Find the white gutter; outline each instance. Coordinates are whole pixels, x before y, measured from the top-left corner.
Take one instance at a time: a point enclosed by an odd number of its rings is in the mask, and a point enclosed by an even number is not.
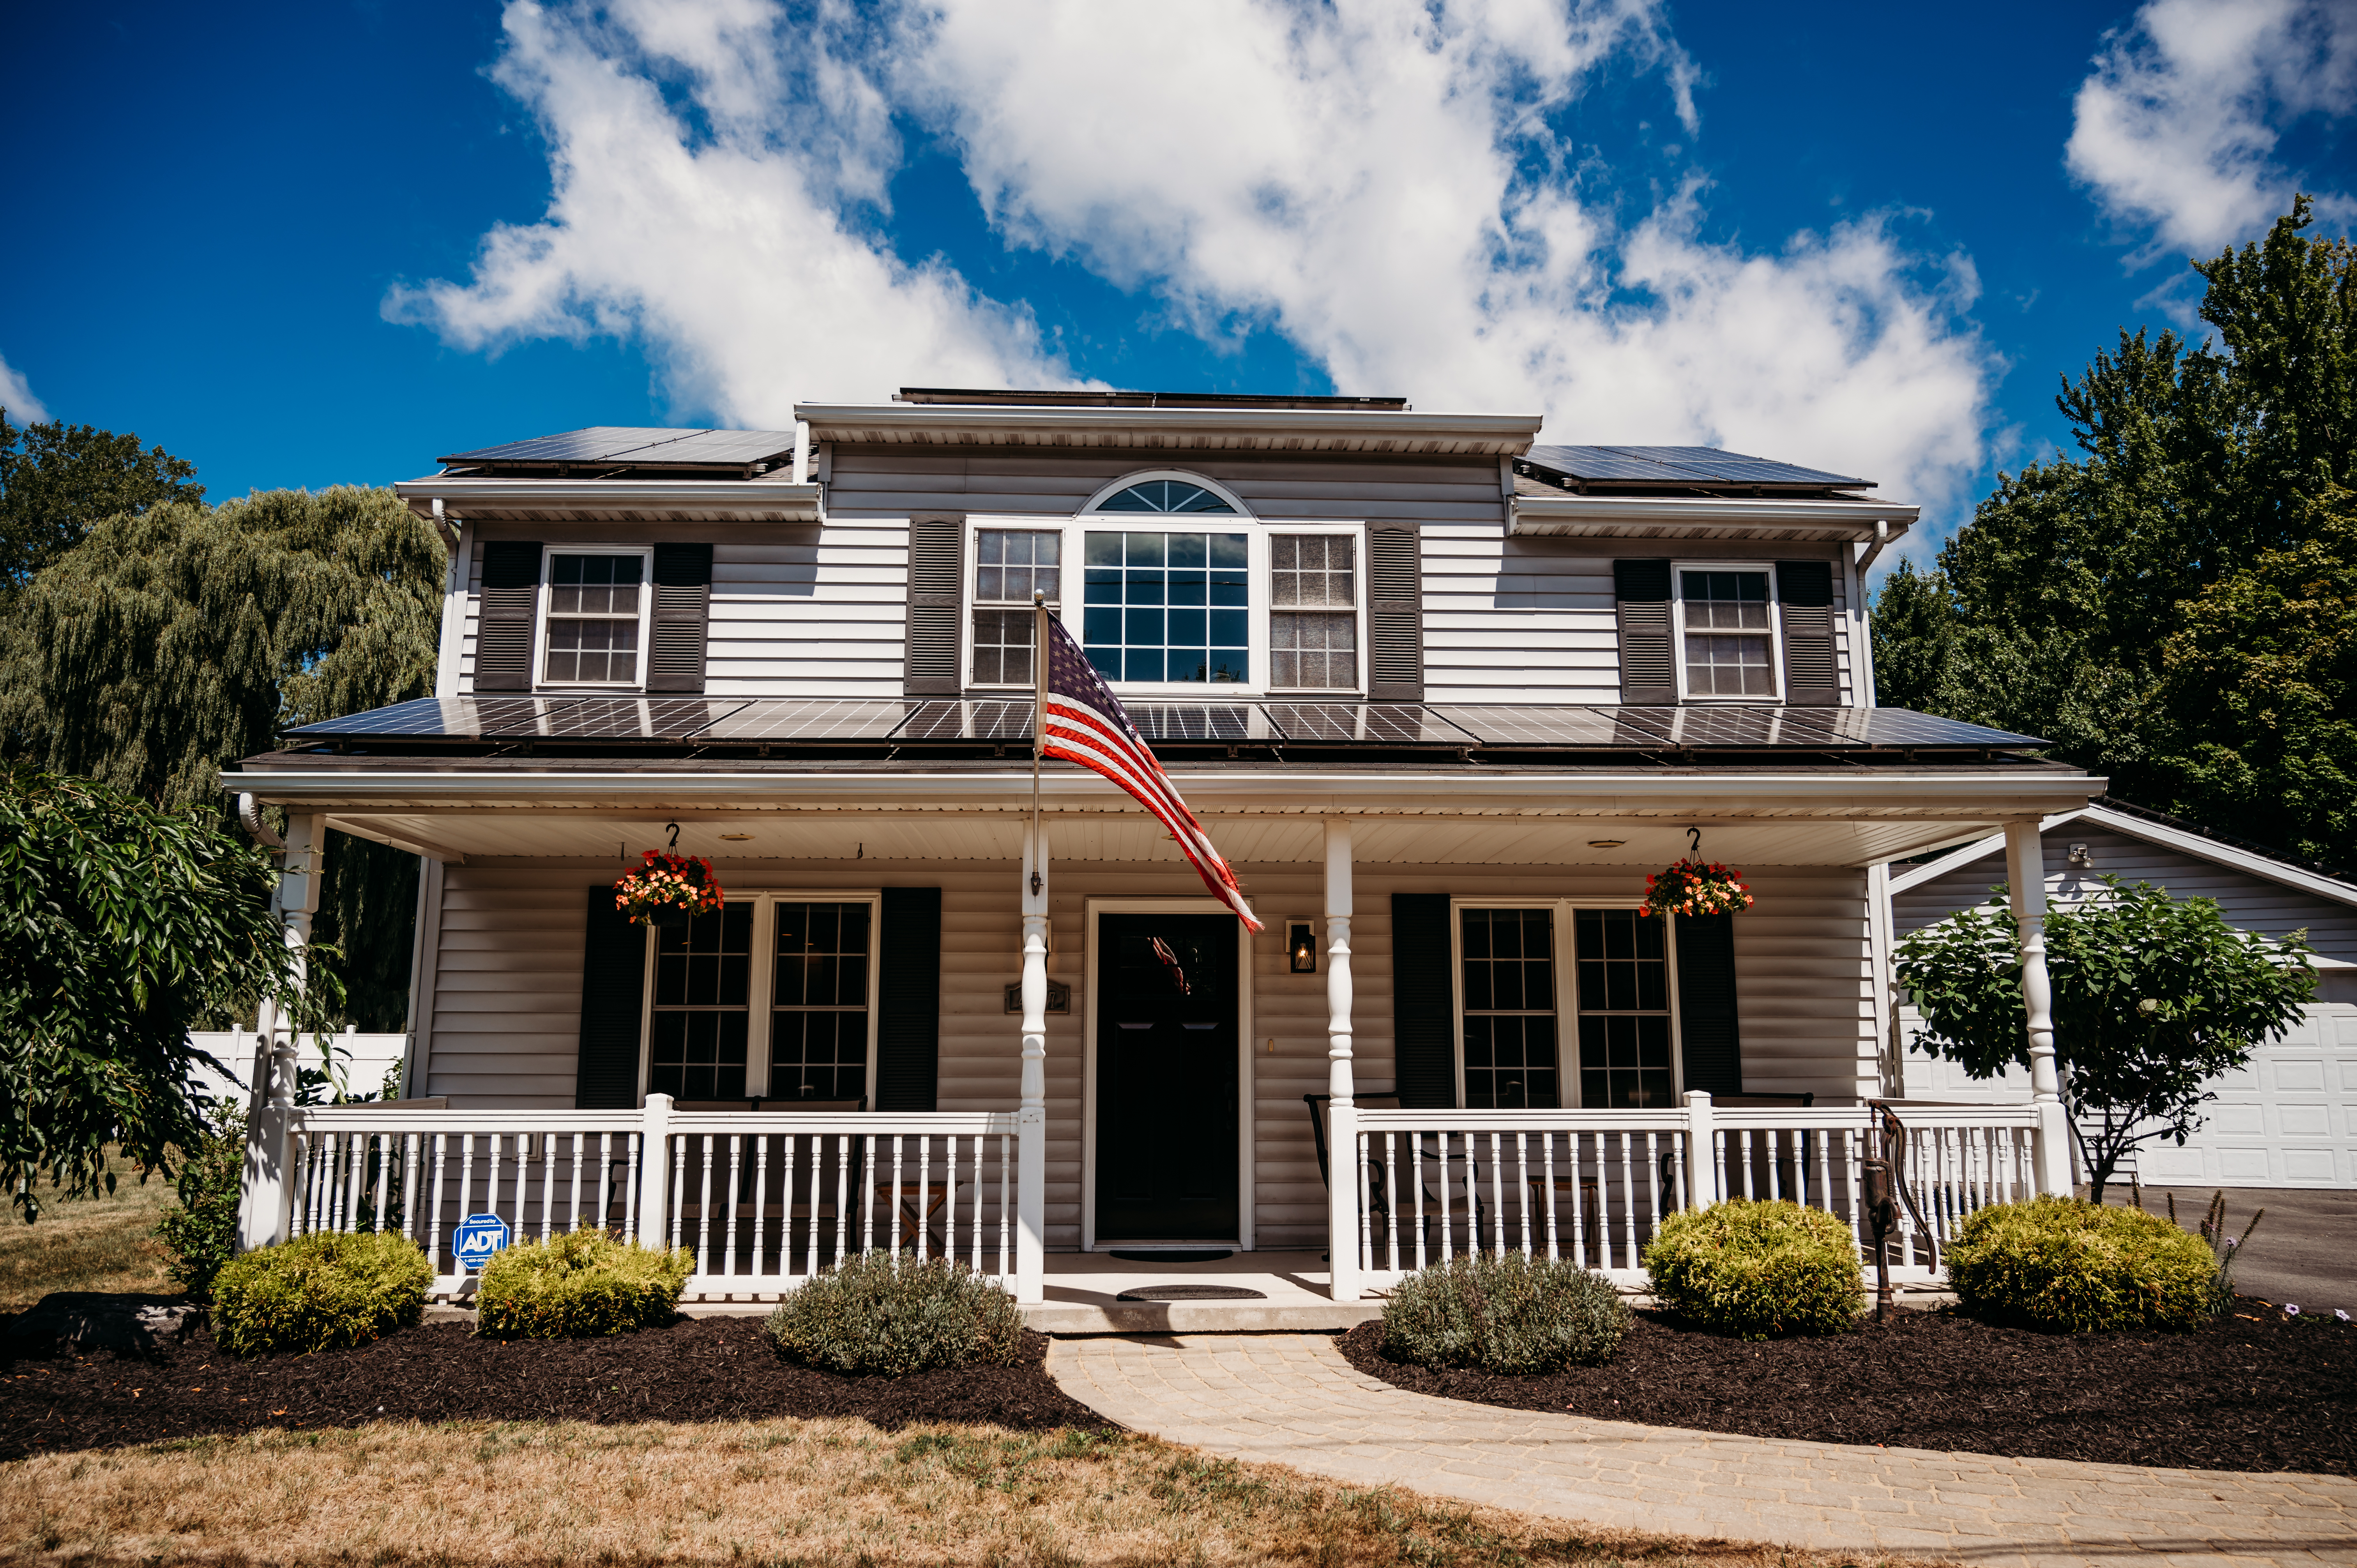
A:
[[[1523,535],[1608,534],[1619,527],[1640,526],[1655,535],[1760,526],[1838,530],[1851,541],[1888,540],[1920,519],[1921,506],[1872,499],[1830,500],[1822,499],[1614,497],[1567,494],[1515,495],[1511,532]]]
[[[1399,411],[1202,408],[1139,408],[915,404],[796,404],[793,417],[809,424],[813,442],[867,441],[968,444],[1125,446],[1197,436],[1194,446],[1243,447],[1271,444],[1305,445],[1310,449],[1402,450],[1516,455],[1525,453],[1544,420],[1538,414],[1433,413]]]
[[[395,494],[412,505],[438,503],[441,515],[460,517],[535,510],[639,514],[652,511],[674,512],[756,513],[769,521],[820,521],[822,487],[789,479],[531,479],[460,476],[434,476],[395,484]]]

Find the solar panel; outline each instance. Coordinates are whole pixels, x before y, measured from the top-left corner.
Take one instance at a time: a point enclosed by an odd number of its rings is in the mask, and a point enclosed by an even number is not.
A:
[[[1682,747],[1767,747],[1787,743],[1781,734],[1783,715],[1789,711],[1779,707],[1695,706],[1666,710],[1670,743]],[[1821,744],[1826,738],[1822,731],[1813,728],[1808,731],[1808,744]]]
[[[882,741],[909,714],[910,703],[893,700],[755,699],[694,734],[696,741],[739,743],[840,741]]]
[[[919,703],[890,737],[893,741],[1027,740],[1030,737],[1033,703],[1027,700],[961,700],[941,699]]]
[[[1414,703],[1359,703],[1299,702],[1265,703],[1261,706],[1287,740],[1350,742],[1381,745],[1444,745],[1462,747],[1478,738],[1431,710]]]
[[[582,699],[518,696],[423,698],[355,714],[315,722],[285,732],[289,739],[411,736],[474,738],[509,727],[544,721],[549,714]]]
[[[2051,743],[2042,739],[1902,709],[1855,710],[1854,718],[1863,720],[1867,744],[1887,746],[2043,746]]]
[[[1123,704],[1140,734],[1149,741],[1262,741],[1282,738],[1255,704],[1233,703],[1155,703],[1135,702]]]
[[[1776,484],[1844,488],[1869,487],[1873,481],[1704,446],[1534,446],[1529,450],[1532,462],[1583,479],[1727,484]]]
[[[437,458],[443,463],[511,462],[585,462],[604,460],[619,454],[707,433],[702,430],[662,427],[613,427],[598,426],[522,440]]]
[[[708,699],[697,697],[615,697],[579,699],[537,717],[517,717],[482,733],[495,739],[543,738],[560,739],[676,740],[692,735],[743,707],[744,699]]]
[[[1649,710],[1598,706],[1530,707],[1480,705],[1437,705],[1431,711],[1491,746],[1617,748],[1663,746],[1667,741],[1666,725],[1646,722],[1645,714],[1676,710]]]
[[[694,464],[744,464],[791,455],[795,446],[794,432],[713,430],[697,432],[659,446],[616,455],[636,462]]]

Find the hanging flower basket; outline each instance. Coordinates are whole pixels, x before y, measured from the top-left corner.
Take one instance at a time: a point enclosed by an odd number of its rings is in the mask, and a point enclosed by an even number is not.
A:
[[[666,928],[685,926],[693,915],[718,910],[726,897],[708,859],[649,850],[643,854],[643,866],[620,877],[615,885],[616,907],[634,923]]]
[[[1751,908],[1755,898],[1740,879],[1740,874],[1719,863],[1706,863],[1695,857],[1676,862],[1662,873],[1648,875],[1644,913],[1663,916],[1730,914]]]

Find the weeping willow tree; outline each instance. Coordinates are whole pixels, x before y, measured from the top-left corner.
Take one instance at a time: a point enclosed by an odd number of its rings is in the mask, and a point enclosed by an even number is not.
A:
[[[16,602],[0,653],[0,739],[11,755],[54,773],[88,777],[167,808],[220,803],[222,764],[272,748],[278,730],[431,693],[446,553],[437,533],[387,490],[340,486],[322,491],[264,491],[218,507],[177,502],[105,520],[34,577]],[[373,1030],[404,1027],[418,865],[409,854],[339,834],[331,836],[317,941],[334,948],[350,1021]]]

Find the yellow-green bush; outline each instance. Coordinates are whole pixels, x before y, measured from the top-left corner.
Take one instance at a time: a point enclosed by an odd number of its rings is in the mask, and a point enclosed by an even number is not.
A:
[[[782,1353],[808,1364],[838,1372],[895,1376],[931,1369],[988,1364],[1013,1365],[1020,1353],[1023,1325],[1015,1298],[963,1264],[935,1257],[922,1262],[880,1250],[852,1258],[819,1274],[788,1295],[769,1317],[766,1327]]]
[[[586,1228],[540,1242],[515,1244],[500,1251],[482,1268],[477,1293],[478,1335],[503,1337],[561,1338],[614,1335],[670,1320],[693,1266],[693,1255],[685,1250],[663,1251],[619,1241],[600,1230]]]
[[[1964,1311],[1993,1321],[2079,1333],[2139,1327],[2190,1329],[2211,1319],[2216,1309],[2217,1262],[2206,1241],[2155,1215],[2048,1194],[2024,1203],[1990,1206],[1969,1215],[1943,1253],[1948,1273]]]
[[[1839,1332],[1852,1326],[1863,1305],[1863,1284],[1856,1240],[1847,1224],[1829,1213],[1788,1201],[1756,1201],[1736,1198],[1674,1215],[1661,1223],[1642,1257],[1657,1305],[1690,1326],[1746,1339]]]
[[[417,1245],[395,1233],[316,1231],[287,1242],[242,1253],[223,1262],[212,1282],[212,1324],[217,1343],[239,1356],[342,1348],[372,1341],[393,1329],[418,1323],[433,1277],[432,1266]]]
[[[1469,1368],[1501,1375],[1545,1374],[1572,1366],[1601,1365],[1616,1352],[1631,1324],[1630,1314],[1608,1279],[1568,1261],[1532,1258],[1513,1252],[1461,1256],[1412,1273],[1399,1283],[1383,1306],[1383,1353],[1396,1362],[1446,1368]]]

